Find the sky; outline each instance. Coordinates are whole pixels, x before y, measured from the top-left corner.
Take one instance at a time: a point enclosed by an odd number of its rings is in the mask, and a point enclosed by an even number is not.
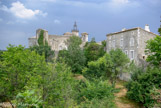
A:
[[[70,32],[73,27],[75,20],[77,24],[80,33],[85,32],[89,33],[89,41],[94,37],[97,41],[101,41],[106,39],[106,34],[120,31],[124,28],[128,29],[138,27],[144,28],[147,23],[150,27],[151,32],[158,34],[157,30],[160,26],[161,6],[161,0],[0,0],[0,50],[4,50],[9,44],[18,45],[22,45],[28,48],[28,38],[36,35],[36,30],[40,28],[47,30],[49,34],[54,34],[61,35],[66,32]]]

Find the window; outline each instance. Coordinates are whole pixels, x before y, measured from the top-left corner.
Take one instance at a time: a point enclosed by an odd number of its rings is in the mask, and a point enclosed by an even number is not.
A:
[[[130,38],[130,46],[134,46],[134,38]]]
[[[134,58],[134,50],[130,50],[130,59],[133,60]]]
[[[125,50],[125,53],[128,57],[128,50]]]
[[[114,39],[112,44],[113,48],[115,48],[115,41]]]
[[[123,39],[121,39],[120,41],[120,45],[122,48],[123,44]]]

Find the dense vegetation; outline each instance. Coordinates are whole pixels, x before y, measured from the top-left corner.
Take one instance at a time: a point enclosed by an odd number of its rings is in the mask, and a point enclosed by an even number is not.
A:
[[[148,55],[147,60],[150,64],[147,68],[144,68],[136,67],[136,65],[134,70],[132,70],[133,72],[131,79],[126,86],[128,90],[127,95],[129,98],[141,103],[146,107],[151,107],[155,106],[156,107],[160,107],[161,105],[161,46],[161,37],[159,36],[154,37],[156,38],[147,41],[146,51],[145,49],[145,51],[147,55]],[[161,35],[160,27],[159,29],[160,33]]]
[[[143,67],[139,67],[129,60],[127,56],[123,53],[121,49],[112,49],[109,53],[105,53],[105,48],[106,44],[104,40],[101,46],[97,44],[93,38],[91,42],[85,44],[83,50],[80,46],[82,42],[80,38],[75,36],[71,36],[66,42],[68,46],[68,50],[61,50],[59,53],[57,58],[54,58],[54,53],[48,44],[45,40],[43,35],[45,31],[41,31],[38,40],[38,45],[31,47],[27,49],[21,45],[17,46],[9,45],[6,51],[0,51],[0,102],[9,102],[12,104],[16,105],[17,108],[115,108],[116,106],[114,101],[115,97],[114,94],[117,90],[115,88],[115,84],[117,79],[121,73],[125,72],[129,72],[132,74],[131,79],[126,85],[127,89],[127,97],[137,102],[142,103],[146,107],[160,106],[161,86],[161,72],[160,67],[161,53],[160,47],[161,39],[159,35],[155,39],[147,41],[147,47],[146,52],[148,55],[147,61],[151,63],[147,68]],[[76,76],[82,77],[78,79]]]
[[[80,46],[82,42],[80,38],[76,36],[72,36],[66,41],[68,42],[66,42],[68,46],[68,50],[63,50],[59,52],[58,58],[63,58],[65,60],[65,64],[66,63],[70,66],[73,73],[81,73],[82,70],[85,65],[86,59],[83,51],[80,47]]]

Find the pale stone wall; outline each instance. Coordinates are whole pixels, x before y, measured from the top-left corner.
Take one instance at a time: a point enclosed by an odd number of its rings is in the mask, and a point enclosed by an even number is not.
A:
[[[135,61],[136,63],[137,61],[137,56],[138,52],[137,48],[138,44],[137,39],[137,29],[133,29],[135,30],[123,31],[119,33],[113,34],[107,36],[106,45],[106,50],[108,53],[111,49],[115,49],[118,48],[122,49],[123,52],[126,52],[127,55],[130,59]],[[130,51],[134,51],[134,59],[131,59],[131,56]],[[130,45],[130,40],[133,39],[134,44],[132,45]]]
[[[67,32],[62,35],[50,35],[49,36],[48,31],[44,30],[44,44],[46,40],[47,41],[49,46],[51,46],[51,49],[58,52],[60,50],[67,49],[67,45],[66,42],[68,38],[69,40],[70,36],[80,36],[77,34],[80,34],[76,31],[72,31],[72,33],[68,32]],[[39,37],[41,30],[42,30],[44,29],[40,29],[36,30],[36,37],[30,38],[29,39],[29,46],[37,45],[37,41]],[[82,40],[81,48],[83,48],[83,46],[84,46],[87,41],[88,43],[88,34],[86,33],[82,33],[82,36],[80,37]]]
[[[122,49],[122,51],[126,53],[128,57],[132,60],[131,57],[130,51],[134,51],[134,61],[137,65],[142,66],[140,65],[146,66],[147,64],[145,60],[147,56],[146,57],[144,50],[145,52],[146,45],[146,41],[152,39],[157,35],[153,33],[145,30],[141,28],[132,28],[134,29],[130,29],[114,33],[108,34],[107,33],[106,47],[106,51],[108,52],[112,49],[118,48]],[[130,73],[123,73],[119,75],[119,78],[123,80],[127,81],[129,80],[131,76]],[[130,43],[131,39],[133,39],[134,45],[131,45]],[[114,46],[113,44],[113,40],[115,44]],[[121,39],[122,41],[122,46],[121,43]]]
[[[133,28],[135,29],[131,29],[115,33],[114,33],[107,35],[106,47],[106,51],[108,52],[112,49],[118,48],[122,49],[122,51],[126,53],[128,57],[132,60],[134,60],[134,61],[137,65],[144,63],[145,63],[146,56],[144,50],[145,52],[146,42],[147,40],[152,39],[156,36],[154,33],[143,30],[145,29],[137,28]],[[131,51],[134,51],[134,59],[131,59]],[[134,45],[131,45],[130,43],[131,39],[133,39]],[[121,40],[123,41],[123,45],[121,47]],[[115,46],[113,46],[113,41],[115,41]]]
[[[48,44],[50,45],[52,50],[59,51],[60,50],[67,49],[67,47],[66,40],[70,38],[69,36],[59,36],[53,35],[49,35],[49,40]]]
[[[145,51],[147,39],[148,40],[152,39],[157,35],[151,32],[146,31],[140,28],[138,29],[140,37],[139,38],[139,46],[138,47],[139,51],[138,49],[139,57],[143,59],[143,58],[145,59],[148,57],[145,55]]]
[[[29,41],[28,45],[29,43],[29,47],[36,45],[37,45],[37,41],[36,37],[31,37],[33,38],[28,38],[28,43]]]

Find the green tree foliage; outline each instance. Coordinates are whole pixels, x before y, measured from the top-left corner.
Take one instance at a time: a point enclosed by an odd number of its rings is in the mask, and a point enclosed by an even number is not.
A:
[[[46,65],[45,59],[34,52],[30,51],[31,50],[26,49],[22,46],[21,45],[16,47],[11,45],[8,48],[7,46],[7,51],[4,52],[2,56],[4,59],[4,60],[0,62],[0,68],[1,66],[0,74],[1,78],[0,83],[0,95],[4,98],[11,99],[15,96],[20,92],[24,90],[26,89],[24,87],[28,84],[28,80],[29,82],[33,76],[39,72],[46,70],[47,69],[43,69]]]
[[[76,36],[72,36],[67,40],[68,50],[66,51],[64,50],[60,52],[60,55],[59,53],[58,58],[63,57],[65,61],[71,68],[73,73],[81,73],[82,70],[85,64],[86,58],[85,58],[83,50],[80,48],[80,45],[82,42],[80,38]]]
[[[52,72],[48,78],[49,83],[47,85],[48,89],[47,90],[48,93],[46,97],[46,103],[47,107],[58,107],[67,108],[74,107],[75,104],[76,106],[75,97],[76,94],[75,89],[76,81],[73,79],[70,67],[68,66],[62,61],[61,63],[59,62],[55,63],[52,67],[53,67]]]
[[[105,49],[104,51],[106,44],[105,40],[104,42],[103,40],[102,45],[97,44],[94,40],[91,40],[91,42],[85,45],[84,50],[85,55],[87,59],[87,60],[86,64],[87,63],[91,61],[94,61],[101,57],[105,54]]]
[[[118,76],[119,75],[123,72],[127,72],[126,71],[128,68],[128,64],[130,61],[126,54],[123,52],[121,51],[123,50],[116,48],[118,49],[113,50],[115,49],[113,49],[109,52],[111,59],[113,63],[111,77],[112,84],[116,85],[115,84],[116,80]]]
[[[114,100],[114,96],[113,89],[109,84],[107,80],[103,81],[99,79],[91,81],[87,81],[82,84],[80,84],[80,93],[78,95],[78,99],[77,99],[80,105],[78,105],[82,108],[87,107],[94,108],[113,108],[115,107]]]
[[[88,68],[84,68],[83,73],[87,78],[90,78],[88,79],[95,77],[93,78],[108,77],[111,72],[111,68],[113,65],[111,58],[109,54],[105,54],[104,56],[100,58],[96,61],[94,61],[88,62]]]
[[[159,28],[158,29],[159,34],[161,37],[161,27]]]
[[[137,67],[134,73],[133,73],[131,78],[133,79],[126,85],[126,86],[128,90],[127,95],[129,98],[135,100],[137,102],[143,103],[145,107],[153,107],[157,102],[157,100],[158,99],[154,98],[154,89],[157,89],[159,92],[161,89],[161,70],[156,68],[152,69],[147,69],[145,73],[142,69],[142,73],[140,68],[137,69]],[[161,105],[161,103],[157,103],[159,104]],[[159,95],[161,94],[156,93]],[[157,97],[156,94],[155,96]]]
[[[0,49],[0,61],[4,60],[3,59],[2,55],[4,51],[1,51]]]
[[[145,51],[148,56],[146,60],[155,66],[159,67],[161,64],[161,36],[156,36],[155,38],[147,41],[146,50]]]
[[[36,95],[35,91],[36,92],[37,91],[31,90],[27,90],[22,93],[18,93],[13,103],[15,104],[17,108],[41,108],[42,107],[42,103],[41,96]]]
[[[38,40],[38,44],[41,46],[42,45],[44,45],[44,30],[41,30],[40,33]]]
[[[43,54],[45,56],[46,62],[51,62],[53,57],[54,57],[54,51],[52,51],[50,46],[46,45],[41,45],[39,46],[33,46],[29,48],[31,51],[35,51],[37,53],[42,56]]]
[[[104,56],[100,58],[96,61],[92,61],[88,63],[88,67],[83,70],[83,72],[85,76],[91,78],[89,77],[94,77],[98,78],[102,76],[107,78],[109,77],[114,87],[115,85],[115,83],[118,76],[119,75],[123,72],[126,72],[128,69],[129,58],[120,50],[122,49],[118,49],[114,50],[113,49],[108,53],[110,54],[105,54]]]

